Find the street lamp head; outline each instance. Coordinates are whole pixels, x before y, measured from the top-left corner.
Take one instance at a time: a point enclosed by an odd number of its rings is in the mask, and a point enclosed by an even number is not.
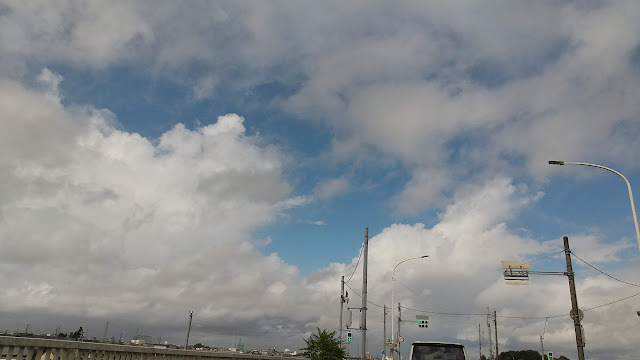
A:
[[[421,256],[421,258],[426,258],[430,256],[428,255],[425,255]]]
[[[550,163],[548,164],[557,165],[565,165],[565,162],[564,161],[552,160],[548,162]]]

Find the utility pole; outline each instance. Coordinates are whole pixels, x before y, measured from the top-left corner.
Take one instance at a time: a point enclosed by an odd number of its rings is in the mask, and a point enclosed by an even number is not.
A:
[[[494,359],[493,354],[492,342],[491,335],[490,313],[489,307],[487,307],[487,321],[488,337],[489,345],[488,343],[489,349],[489,358],[490,360]]]
[[[540,335],[541,349],[541,354],[542,360],[544,360],[544,352],[543,337],[544,336]]]
[[[186,350],[188,345],[190,332],[192,322],[193,312],[194,311],[190,311],[189,317],[189,321],[187,333],[185,345],[185,350]]]
[[[363,278],[362,295],[362,299],[361,322],[360,327],[362,331],[362,350],[361,359],[366,360],[366,321],[367,299],[367,273],[368,251],[368,228],[365,228],[365,235],[363,251]]]
[[[107,337],[108,328],[109,324],[109,321],[107,321],[105,328],[105,330],[103,336],[103,341],[106,341]]]
[[[339,317],[340,319],[339,327],[340,343],[342,347],[342,343],[343,323],[343,308],[345,300],[344,293],[344,284],[345,284],[344,280],[344,276],[342,276],[341,279],[341,287],[340,308],[340,315]]]
[[[396,339],[399,339],[401,335],[400,329],[402,320],[401,315],[401,306],[399,302],[398,305],[398,328],[397,335]],[[398,351],[399,359],[397,360],[402,360],[401,353],[401,342],[398,341]]]
[[[387,350],[387,346],[386,327],[386,321],[387,309],[386,304],[383,304],[383,343],[384,355],[387,356],[388,356]]]
[[[580,321],[581,321],[582,313],[578,307],[574,278],[574,274],[572,268],[568,236],[563,236],[564,245],[564,249],[567,268],[567,274],[569,281],[571,300],[572,304],[571,317],[573,317],[578,355],[578,360],[584,360],[584,340],[582,334],[582,327]]]
[[[497,315],[495,309],[494,311],[494,322],[495,340],[495,353],[496,359],[499,359],[498,340],[497,320]]]
[[[478,335],[479,353],[479,360],[482,360],[482,345],[481,328],[481,324],[478,324]]]

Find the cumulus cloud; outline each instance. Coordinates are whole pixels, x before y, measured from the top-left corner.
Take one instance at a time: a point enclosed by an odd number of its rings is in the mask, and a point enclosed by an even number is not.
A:
[[[391,301],[391,272],[397,263],[408,258],[426,254],[429,258],[403,263],[396,271],[396,300],[402,304],[402,333],[408,343],[427,338],[463,342],[472,353],[477,345],[478,324],[486,324],[486,306],[498,311],[500,347],[516,349],[526,348],[537,349],[544,324],[544,317],[567,314],[571,307],[567,277],[532,277],[530,286],[510,286],[503,283],[500,261],[507,259],[539,259],[562,249],[562,239],[543,241],[520,236],[507,225],[510,219],[519,214],[523,208],[540,199],[540,195],[505,178],[498,177],[479,184],[465,187],[456,193],[441,215],[439,223],[430,228],[420,224],[394,224],[370,239],[369,245],[368,338],[374,345],[382,342],[381,306]],[[632,359],[635,345],[625,342],[624,335],[611,349],[604,334],[605,326],[597,325],[605,317],[616,323],[614,333],[623,334],[636,326],[628,319],[633,312],[633,300],[616,305],[588,311],[585,327],[588,334],[590,351],[603,355],[605,347],[622,359]],[[581,267],[574,265],[581,308],[588,309],[634,294],[633,289]],[[556,352],[571,356],[575,350],[572,320],[567,316],[549,319],[546,330],[545,344]],[[316,288],[323,288],[329,293],[339,275],[351,274],[358,261],[357,256],[348,266],[337,264],[310,276]],[[360,305],[361,268],[347,285],[351,300]],[[422,310],[431,316],[429,330],[418,329],[410,323]],[[564,267],[564,256],[559,254],[555,257],[547,258],[547,262],[534,262],[535,266],[554,267],[560,272]],[[600,238],[592,237],[593,245],[608,254],[618,253],[624,248],[606,245]],[[576,249],[583,248],[582,237],[572,236],[571,241]],[[596,253],[588,255],[590,263],[599,261]],[[628,276],[636,273],[628,269],[618,271]],[[630,280],[637,281],[635,274]]]
[[[0,123],[6,149],[0,157],[3,176],[9,180],[0,186],[2,196],[0,237],[1,267],[6,275],[2,287],[8,290],[0,301],[3,310],[18,314],[46,312],[72,316],[80,314],[90,319],[112,317],[123,319],[134,313],[165,323],[177,315],[173,308],[187,305],[199,309],[199,319],[205,323],[224,317],[226,324],[261,317],[283,319],[290,316],[280,301],[282,291],[294,292],[298,269],[285,263],[275,254],[265,256],[256,249],[250,233],[258,227],[272,222],[284,211],[305,203],[304,197],[290,197],[290,187],[282,177],[284,156],[275,148],[259,144],[258,140],[245,134],[242,117],[232,114],[221,116],[212,124],[191,130],[179,123],[156,141],[112,127],[110,111],[75,105],[65,106],[52,100],[51,93],[36,91],[6,80],[0,82],[3,95],[0,105],[3,113],[12,115]],[[291,318],[296,328],[310,321],[311,312],[301,312]],[[59,75],[45,69],[43,78],[60,82]],[[217,293],[221,294],[210,309],[204,300]],[[260,304],[255,303],[254,292],[264,293]],[[275,325],[267,322],[263,331]]]
[[[347,165],[363,166],[363,158],[376,158],[378,166],[400,166],[409,176],[391,202],[398,214],[414,215],[435,207],[442,209],[437,225],[427,227],[421,224],[381,224],[382,232],[370,240],[370,299],[378,305],[390,300],[390,271],[399,260],[424,252],[431,256],[423,262],[403,265],[398,279],[417,294],[398,285],[399,300],[409,308],[475,312],[491,305],[504,315],[567,313],[566,280],[537,281],[528,288],[508,288],[500,281],[499,259],[543,255],[555,249],[551,240],[521,237],[509,229],[508,222],[542,195],[511,178],[545,178],[548,158],[589,159],[638,168],[638,123],[638,3],[604,1],[588,6],[573,3],[431,2],[268,3],[158,3],[150,13],[147,4],[127,2],[29,2],[0,3],[0,113],[0,250],[3,318],[35,313],[48,320],[53,312],[71,318],[101,320],[112,316],[178,335],[185,306],[197,310],[197,329],[205,341],[223,333],[252,328],[251,336],[292,347],[300,343],[300,335],[319,326],[336,327],[338,276],[351,273],[356,263],[333,264],[305,278],[276,254],[261,254],[253,232],[294,208],[343,194],[353,185],[341,174],[320,184],[312,194],[297,194],[284,174],[288,171],[283,151],[249,135],[242,116],[227,113],[209,125],[193,128],[178,123],[155,140],[123,129],[112,111],[88,105],[62,103],[61,76],[52,70],[58,64],[88,72],[122,68],[186,87],[185,95],[199,101],[209,99],[221,89],[232,92],[274,83],[287,89],[285,94],[267,94],[269,105],[329,130],[331,147],[328,152]],[[590,314],[585,323],[595,355],[621,358],[638,350],[627,334],[633,333],[632,306],[625,302]],[[617,257],[630,244],[597,233],[571,234],[576,251],[591,263],[617,262],[621,273],[638,274]],[[503,320],[501,345],[536,347],[542,320]],[[597,274],[580,277],[578,288],[587,306],[596,306],[627,290]],[[478,317],[434,317],[433,326],[443,338],[474,341]],[[562,319],[549,322],[548,343],[569,353],[573,328]],[[407,340],[425,335],[407,327]],[[33,73],[39,73],[34,86],[25,85]],[[374,340],[381,324],[370,322]]]

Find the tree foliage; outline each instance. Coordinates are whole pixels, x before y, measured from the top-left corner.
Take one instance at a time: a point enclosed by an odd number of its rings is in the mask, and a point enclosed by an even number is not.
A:
[[[329,332],[325,329],[321,330],[317,327],[317,334],[312,334],[309,338],[305,338],[304,341],[306,342],[307,346],[301,350],[304,356],[314,360],[340,360],[346,358],[346,350],[342,345],[340,339],[335,337],[336,332]]]
[[[70,338],[77,340],[82,340],[84,333],[84,331],[82,327],[79,327],[79,328],[77,331],[70,334]]]
[[[541,360],[540,352],[533,350],[522,350],[520,351],[511,351],[501,352],[498,357],[498,360]],[[570,360],[562,355],[559,357],[554,357],[554,359],[559,360]],[[544,355],[544,360],[548,360],[547,355]]]

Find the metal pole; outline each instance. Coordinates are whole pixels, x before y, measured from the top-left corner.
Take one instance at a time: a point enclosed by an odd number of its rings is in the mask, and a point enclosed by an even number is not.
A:
[[[574,274],[572,270],[571,258],[570,254],[569,241],[567,236],[563,237],[565,255],[567,268],[567,274],[569,281],[571,300],[572,304],[571,317],[573,318],[575,331],[578,356],[578,360],[584,360],[584,345],[582,335],[582,330],[580,322],[579,311],[575,287],[574,278]]]
[[[414,257],[403,260],[396,264],[392,273],[392,297],[391,308],[392,312],[391,325],[391,349],[392,359],[395,360],[395,346],[397,338],[394,332],[394,325],[396,320],[394,312],[395,294],[395,272],[398,266],[406,261],[423,258],[427,258],[429,255],[424,255],[422,256]]]
[[[383,344],[384,354],[383,358],[384,360],[384,356],[388,356],[387,350],[387,346],[386,327],[386,319],[387,311],[386,304],[384,304],[383,307]]]
[[[339,326],[340,346],[342,346],[343,336],[342,338],[343,332],[343,316],[344,296],[344,276],[342,276],[341,279],[341,287],[340,308],[340,317],[339,315],[340,321]]]
[[[362,331],[362,350],[361,359],[366,360],[366,321],[367,299],[367,271],[368,249],[368,228],[365,228],[365,236],[363,254],[363,275],[362,298],[361,323],[360,327]]]
[[[494,322],[495,340],[495,349],[496,359],[499,359],[498,339],[497,320],[497,315],[495,309],[494,311]]]
[[[493,359],[493,351],[491,335],[490,315],[490,311],[488,306],[487,308],[487,321],[488,337],[489,345],[488,343],[489,349],[489,358],[490,360]]]
[[[190,311],[189,317],[189,321],[187,334],[186,338],[185,349],[186,350],[188,345],[190,332],[192,322],[193,312],[194,311]]]

